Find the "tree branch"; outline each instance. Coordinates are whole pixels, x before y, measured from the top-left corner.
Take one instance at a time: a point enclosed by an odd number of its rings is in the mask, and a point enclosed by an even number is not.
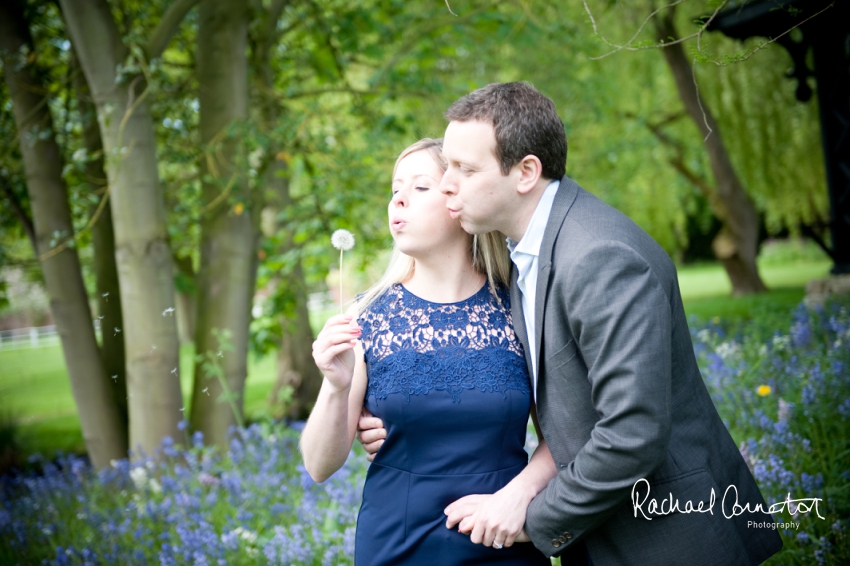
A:
[[[258,39],[258,43],[262,51],[266,52],[272,44],[276,42],[282,31],[277,30],[277,23],[281,16],[283,11],[289,4],[289,0],[274,0],[268,12],[268,18],[263,27],[263,31]]]
[[[718,197],[715,189],[704,179],[685,164],[683,144],[663,131],[662,127],[684,116],[684,112],[677,112],[667,116],[655,124],[644,122],[644,124],[657,139],[664,145],[673,149],[676,154],[668,158],[668,163],[681,175],[699,190],[707,200],[712,210],[722,222],[726,216],[726,207]],[[626,114],[630,118],[638,118],[633,114]]]
[[[145,55],[148,61],[157,58],[162,54],[188,12],[200,1],[198,0],[175,0],[163,16],[159,23],[152,33],[147,43],[144,47]]]
[[[431,93],[414,91],[393,91],[377,89],[358,89],[351,87],[333,87],[329,88],[302,91],[283,96],[277,97],[282,100],[288,100],[292,99],[319,95],[329,93],[346,93],[354,95],[386,95],[390,94],[396,96],[402,95],[421,96],[431,96]]]
[[[805,224],[801,225],[801,230],[803,234],[813,240],[833,261],[837,261],[834,251],[832,250],[814,229],[812,226]]]
[[[656,9],[647,16],[635,34],[625,44],[619,45],[611,42],[599,33],[596,21],[588,5],[586,0],[583,0],[583,4],[587,13],[590,18],[594,32],[606,45],[615,48],[611,51],[600,56],[588,57],[592,60],[598,60],[609,56],[622,50],[633,51],[638,51],[647,49],[662,48],[680,43],[694,37],[699,37],[722,9],[727,4],[729,0],[723,0],[712,13],[700,26],[699,31],[681,38],[675,39],[673,41],[646,46],[632,47],[632,44],[637,38],[649,21],[664,9],[673,8],[686,0],[677,0],[660,8]]]

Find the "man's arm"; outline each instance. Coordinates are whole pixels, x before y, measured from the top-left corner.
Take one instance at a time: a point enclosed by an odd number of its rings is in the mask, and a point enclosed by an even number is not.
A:
[[[536,547],[548,555],[556,555],[608,518],[629,495],[631,488],[638,479],[650,476],[664,461],[670,436],[671,354],[671,310],[667,295],[646,261],[633,250],[620,242],[594,242],[569,267],[569,272],[553,285],[547,308],[564,308],[564,313],[548,311],[546,317],[565,316],[587,369],[593,407],[599,416],[588,440],[571,463],[560,463],[557,476],[529,505],[526,530]],[[556,367],[549,374],[543,359],[542,364],[549,383],[563,383]],[[562,391],[549,393],[550,399],[570,394]],[[551,297],[552,292],[564,295]]]

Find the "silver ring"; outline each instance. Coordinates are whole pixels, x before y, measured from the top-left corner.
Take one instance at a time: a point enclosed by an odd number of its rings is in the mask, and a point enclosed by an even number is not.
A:
[[[493,547],[496,549],[501,549],[503,548],[503,544],[494,541],[493,543]]]

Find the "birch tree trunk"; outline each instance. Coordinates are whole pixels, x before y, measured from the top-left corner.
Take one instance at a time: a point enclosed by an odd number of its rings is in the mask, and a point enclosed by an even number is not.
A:
[[[121,295],[115,256],[114,232],[111,208],[108,204],[102,208],[98,219],[92,228],[92,239],[94,250],[94,266],[96,282],[98,307],[101,329],[101,356],[107,375],[112,379],[113,395],[126,434],[128,423],[128,411],[126,379],[126,362],[123,336],[115,334],[114,328],[124,328],[120,299]],[[97,121],[97,115],[88,86],[73,49],[71,53],[71,69],[79,112],[83,125],[83,140],[88,159],[84,170],[86,181],[91,192],[103,196],[108,186],[104,165],[103,148]],[[95,214],[99,205],[91,206],[91,215]]]
[[[24,2],[14,1],[0,4],[0,45],[3,51],[4,74],[13,107],[25,169],[35,231],[35,253],[40,259],[51,307],[58,331],[87,450],[93,465],[99,469],[109,465],[110,460],[127,457],[126,423],[121,417],[113,396],[113,386],[101,360],[78,256],[74,247],[51,249],[74,236],[67,188],[62,176],[63,160],[53,132],[52,118],[46,101],[47,89],[36,59],[31,58],[21,65],[18,57],[25,45],[34,54],[33,44],[24,15]],[[55,233],[63,234],[59,241],[53,242]]]
[[[221,349],[213,330],[229,330],[233,349],[213,358],[221,365],[221,377],[212,377],[198,361],[195,366],[191,422],[194,428],[202,431],[209,443],[225,447],[228,428],[242,420],[244,386],[247,373],[247,353],[252,302],[256,273],[256,252],[259,233],[257,213],[246,177],[234,164],[238,158],[239,140],[228,133],[228,128],[248,117],[247,46],[248,14],[245,0],[201,0],[199,7],[197,73],[199,85],[200,117],[199,127],[204,151],[202,162],[202,191],[204,207],[201,223],[201,260],[197,278],[198,288],[195,343],[197,355]]]
[[[756,262],[758,247],[759,219],[754,203],[744,189],[725,148],[717,123],[705,103],[701,104],[698,88],[695,84],[691,65],[687,58],[681,43],[665,46],[661,50],[673,76],[680,97],[686,110],[697,126],[702,136],[706,138],[705,145],[716,186],[716,193],[706,195],[713,212],[723,225],[712,245],[713,251],[722,264],[731,281],[733,296],[764,292],[766,288],[760,277]],[[675,10],[669,8],[664,15],[655,19],[657,37],[666,40],[671,37],[678,37],[673,19]]]
[[[119,66],[124,64],[130,50],[123,44],[107,0],[59,0],[67,28],[95,102],[106,159],[110,203],[114,224],[116,261],[121,291],[121,304],[125,326],[112,333],[124,336],[128,397],[130,448],[151,454],[167,434],[176,439],[183,406],[178,374],[179,353],[175,317],[166,315],[166,309],[174,308],[174,288],[171,253],[167,238],[164,203],[158,176],[153,126],[146,101],[146,83],[142,75],[115,76]],[[152,36],[160,40],[163,25],[172,21],[165,17]],[[149,57],[157,54],[147,50]]]

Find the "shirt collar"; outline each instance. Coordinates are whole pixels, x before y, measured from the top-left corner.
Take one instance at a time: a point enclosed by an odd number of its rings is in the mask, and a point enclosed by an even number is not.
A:
[[[559,180],[553,180],[546,188],[530,220],[525,233],[519,243],[507,237],[507,244],[512,257],[516,254],[525,254],[534,256],[538,256],[540,251],[545,230],[557,190],[559,186]]]

